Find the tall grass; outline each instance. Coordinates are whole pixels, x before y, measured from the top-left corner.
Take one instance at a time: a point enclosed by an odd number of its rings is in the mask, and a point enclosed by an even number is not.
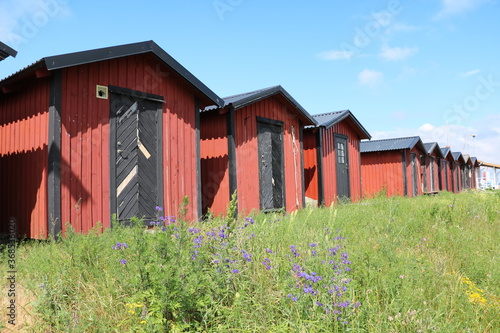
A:
[[[30,303],[26,308],[29,313],[22,324],[25,330],[35,332],[245,332],[267,331],[278,332],[500,332],[500,194],[471,192],[457,195],[446,193],[434,197],[400,198],[381,197],[355,204],[345,204],[319,209],[304,209],[288,215],[261,214],[228,221],[220,218],[194,224],[159,216],[145,232],[143,221],[136,220],[132,227],[118,226],[103,233],[77,234],[70,231],[61,241],[25,242],[17,250],[18,282]],[[2,271],[8,271],[2,259]]]

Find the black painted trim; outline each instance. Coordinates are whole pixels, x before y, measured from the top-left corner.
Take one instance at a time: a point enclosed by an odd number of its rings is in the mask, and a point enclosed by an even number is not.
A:
[[[201,148],[200,125],[200,103],[199,99],[196,95],[194,99],[195,109],[194,108],[195,116],[195,136],[196,148],[195,146],[196,152],[196,177],[197,199],[197,205],[196,218],[201,221],[202,215],[202,206],[203,208],[202,199],[202,190],[201,185],[202,187],[201,170]]]
[[[236,200],[238,200],[237,185],[237,169],[236,154],[235,131],[235,111],[233,107],[230,107],[227,113],[227,127],[228,149],[228,157],[229,179],[229,200],[232,200],[232,196],[236,191]],[[238,210],[239,202],[236,206],[235,217],[236,218],[238,214]]]
[[[141,99],[146,99],[159,102],[165,103],[163,96],[152,94],[125,88],[110,85],[108,86],[109,92],[110,92],[128,96]]]
[[[284,127],[284,122],[282,121],[257,116],[256,118],[257,122],[265,123],[266,124],[270,124],[272,125]]]
[[[324,184],[323,165],[323,161],[322,136],[324,129],[320,127],[316,133],[316,152],[317,156],[318,178],[318,206],[324,206]]]
[[[108,99],[109,97],[109,127],[110,125],[109,135],[110,139],[109,144],[109,158],[110,186],[110,195],[109,199],[110,207],[110,214],[111,216],[110,227],[114,228],[113,221],[118,221],[117,208],[116,173],[116,165],[117,155],[116,151],[117,133],[117,124],[116,117],[112,110],[112,106],[113,98],[112,100],[111,90]]]
[[[49,113],[49,127],[48,150],[48,182],[47,187],[48,191],[47,204],[48,205],[47,228],[49,236],[56,239],[61,231],[62,226],[61,215],[61,132],[61,116],[62,94],[62,71],[56,71],[50,78]]]
[[[157,109],[157,182],[158,204],[160,207],[164,207],[164,180],[163,173],[164,169],[163,140],[164,136],[163,129],[163,107]]]
[[[408,191],[407,174],[407,170],[406,166],[407,162],[406,155],[406,150],[402,150],[402,156],[403,180],[404,192],[404,196],[408,196]]]

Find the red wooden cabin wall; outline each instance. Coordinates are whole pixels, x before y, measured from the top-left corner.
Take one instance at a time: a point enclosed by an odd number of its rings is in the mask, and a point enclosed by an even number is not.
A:
[[[17,235],[35,238],[47,238],[47,186],[48,164],[48,131],[49,77],[37,79],[32,78],[23,85],[22,90],[6,94],[0,96],[2,100],[0,104],[0,200],[0,233],[7,233],[6,227],[8,218],[14,217],[17,222]]]
[[[317,150],[317,132],[320,129],[308,129],[304,131],[303,140],[304,168],[305,197],[315,200],[319,200],[318,177]]]
[[[177,216],[184,196],[189,197],[187,220],[198,218],[198,199],[196,137],[196,125],[195,94],[191,87],[150,54],[144,54],[67,68],[63,71],[62,126],[61,159],[61,216],[63,223],[69,222],[78,231],[87,232],[99,222],[105,227],[110,226],[110,164],[115,162],[109,160],[110,140],[109,116],[110,112],[109,100],[99,99],[95,97],[96,85],[115,86],[163,96],[166,102],[163,106],[163,147],[164,213],[169,216]],[[200,108],[209,102],[201,100]]]
[[[258,142],[257,137],[257,117],[279,120],[284,122],[283,132],[284,154],[284,177],[286,201],[286,211],[292,211],[302,207],[302,174],[300,132],[301,125],[296,113],[291,111],[290,107],[283,102],[279,97],[275,95],[239,109],[235,111],[235,131],[237,182],[239,209],[239,213],[248,213],[260,209],[259,186]]]
[[[218,110],[208,112],[202,112],[200,118],[200,137],[201,141],[200,146],[201,168],[203,213],[206,214],[209,209],[211,213],[217,216],[226,212],[227,205],[230,199],[228,157],[227,118],[227,114],[220,114]]]
[[[369,152],[361,154],[361,166],[363,177],[362,185],[363,197],[372,197],[378,194],[383,190],[385,190],[388,197],[396,195],[403,196],[404,192],[402,156],[401,151],[386,151],[384,152]],[[410,186],[408,186],[408,190],[410,190]]]

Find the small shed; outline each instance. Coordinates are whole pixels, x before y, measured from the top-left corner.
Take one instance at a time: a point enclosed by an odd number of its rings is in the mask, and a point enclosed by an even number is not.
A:
[[[461,192],[464,188],[464,184],[465,180],[464,178],[466,162],[461,152],[453,152],[452,150],[452,154],[454,162],[452,168],[452,176],[454,179],[454,192],[457,193]]]
[[[362,197],[361,179],[360,140],[372,137],[356,118],[350,110],[341,110],[312,116],[319,125],[306,127],[304,134],[304,167],[306,199],[318,204],[328,206],[333,203],[339,198],[346,198],[350,200],[358,200]]]
[[[314,119],[281,85],[259,90],[224,98],[225,107],[210,107],[201,112],[201,161],[203,197],[203,212],[217,215],[225,213],[232,194],[237,192],[238,212],[247,214],[253,210],[270,211],[284,209],[291,211],[304,206],[303,148],[303,127],[309,125],[315,125]]]
[[[441,148],[441,150],[443,157],[441,161],[441,185],[440,189],[444,191],[453,192],[454,190],[454,183],[452,175],[454,160],[450,147],[444,147],[446,148]]]
[[[177,216],[184,197],[188,197],[186,220],[197,219],[201,213],[201,191],[199,159],[199,110],[209,105],[222,105],[224,101],[153,41],[136,43],[43,58],[0,82],[0,181],[3,189],[0,195],[0,220],[5,221],[12,216],[17,220],[18,234],[32,238],[43,238],[57,235],[68,223],[78,232],[87,232],[100,222],[103,227],[111,227],[112,215],[123,221],[135,216],[151,218],[156,216],[155,206],[162,206],[166,215]]]
[[[479,189],[479,184],[480,174],[479,169],[480,165],[479,160],[475,157],[470,157],[472,165],[471,174],[471,188],[474,189]]]
[[[15,57],[16,57],[17,53],[18,52],[2,42],[0,42],[0,61],[4,60],[5,59],[10,56]]]
[[[364,197],[371,197],[380,193],[385,192],[387,196],[392,196],[396,195],[413,197],[423,193],[423,174],[421,166],[421,160],[426,154],[425,148],[419,136],[409,137],[387,139],[366,141],[362,141],[360,145],[362,171],[362,190]]]
[[[424,172],[424,192],[435,192],[440,189],[441,177],[441,172],[440,168],[443,157],[442,151],[437,142],[432,142],[428,143],[423,143],[426,150],[425,163],[423,164]]]

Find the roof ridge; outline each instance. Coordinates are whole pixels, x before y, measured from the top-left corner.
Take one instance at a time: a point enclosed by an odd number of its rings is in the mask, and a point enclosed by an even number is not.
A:
[[[344,109],[346,110],[333,111],[325,113],[317,114],[311,116],[316,117],[331,115],[336,114],[337,114],[345,112],[350,112],[350,110],[348,109]]]
[[[419,136],[410,136],[406,137],[390,138],[380,139],[370,140],[370,142],[378,141],[382,141],[397,140],[408,139],[412,139],[419,138]]]
[[[243,96],[251,95],[257,93],[264,91],[270,90],[281,86],[279,85],[274,85],[276,86],[272,86],[265,88],[259,89],[252,91],[247,92],[233,95],[223,97],[224,100],[227,99]]]

